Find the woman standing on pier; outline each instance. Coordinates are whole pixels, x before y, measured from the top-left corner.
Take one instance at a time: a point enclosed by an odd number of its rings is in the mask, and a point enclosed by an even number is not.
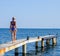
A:
[[[12,21],[10,23],[10,29],[12,36],[12,41],[14,42],[16,39],[16,22],[14,17],[12,17]]]

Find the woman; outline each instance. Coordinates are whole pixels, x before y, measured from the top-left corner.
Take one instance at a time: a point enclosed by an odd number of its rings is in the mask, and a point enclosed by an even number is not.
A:
[[[12,17],[12,21],[10,23],[10,29],[12,36],[12,41],[15,41],[16,39],[16,22],[14,17]]]

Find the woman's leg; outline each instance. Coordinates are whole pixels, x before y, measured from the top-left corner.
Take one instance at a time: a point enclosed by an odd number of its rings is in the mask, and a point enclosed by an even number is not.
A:
[[[14,32],[11,32],[12,37],[11,35],[12,38],[12,41],[14,41]]]
[[[16,31],[14,31],[14,42],[16,39]]]

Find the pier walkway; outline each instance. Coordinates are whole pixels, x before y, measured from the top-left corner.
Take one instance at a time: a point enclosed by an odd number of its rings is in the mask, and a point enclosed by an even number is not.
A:
[[[44,40],[46,40],[46,44],[49,45],[50,40],[52,39],[52,44],[55,45],[56,45],[56,35],[48,35],[44,36],[40,36],[32,38],[28,37],[26,38],[28,39],[24,39],[16,40],[16,41],[12,43],[12,41],[7,43],[1,44],[0,45],[0,56],[4,56],[5,53],[11,50],[15,49],[15,55],[17,51],[18,53],[18,47],[22,46],[23,53],[28,53],[26,52],[27,48],[26,47],[27,43],[35,42],[37,44],[35,45],[37,49],[38,44],[39,40],[41,43],[41,48],[44,48]]]

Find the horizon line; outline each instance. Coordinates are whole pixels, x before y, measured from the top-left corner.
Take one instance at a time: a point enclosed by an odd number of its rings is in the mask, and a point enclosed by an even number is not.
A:
[[[17,29],[60,29],[60,28],[25,28],[21,27],[23,28],[18,27]],[[5,28],[3,27],[2,27],[3,29]],[[7,29],[9,29],[8,27]],[[0,27],[0,29],[1,29],[1,28]]]

